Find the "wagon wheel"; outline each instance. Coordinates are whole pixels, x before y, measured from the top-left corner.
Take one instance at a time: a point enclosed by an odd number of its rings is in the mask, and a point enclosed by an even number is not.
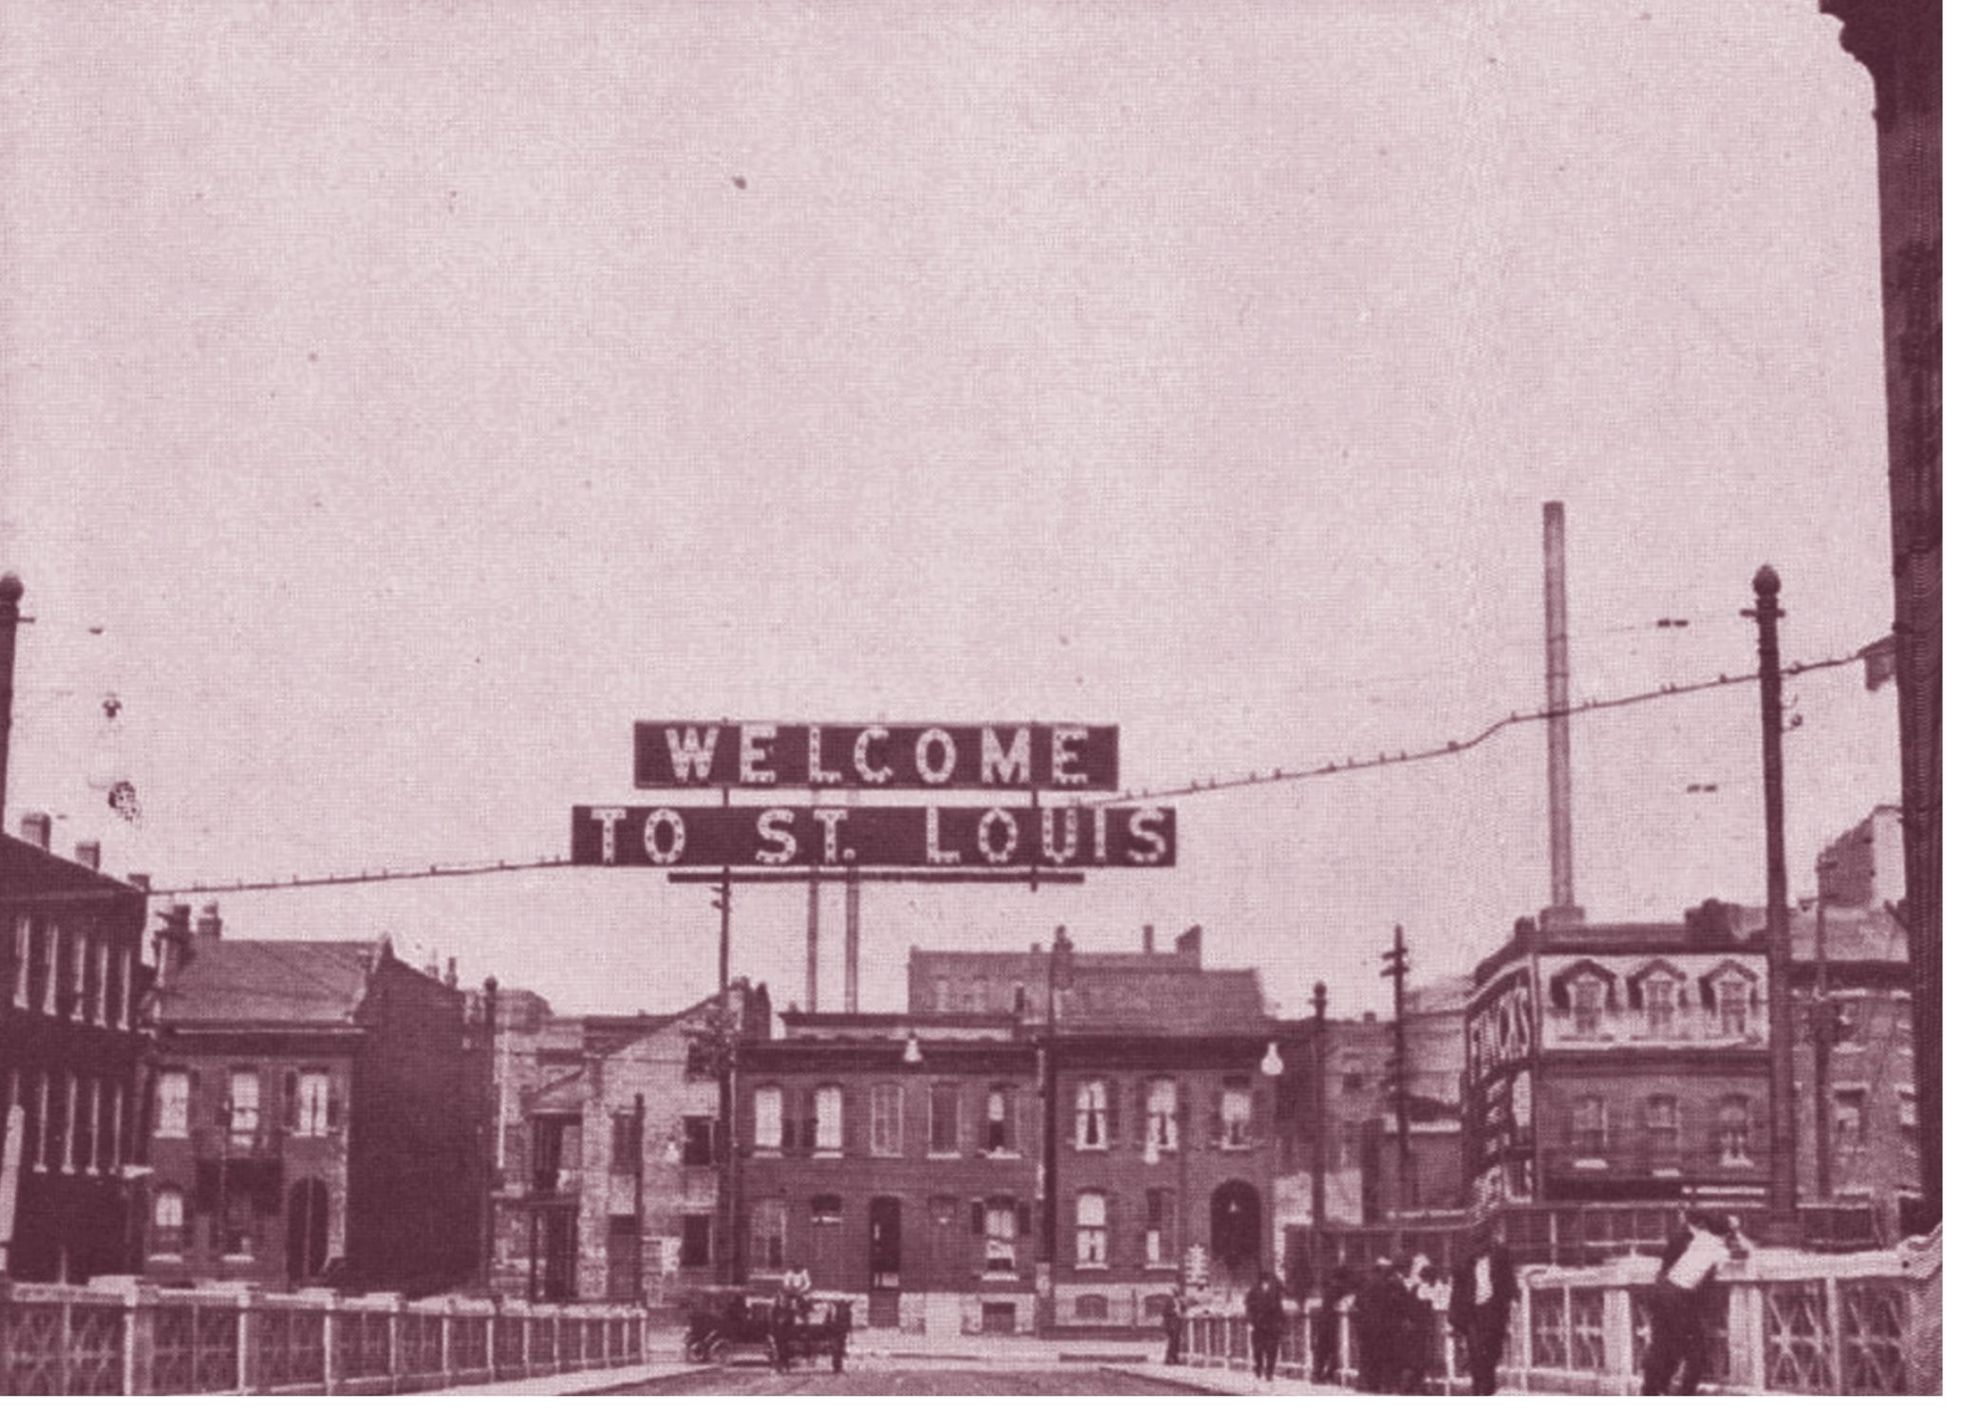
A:
[[[707,1343],[707,1359],[721,1366],[728,1366],[732,1352],[729,1340],[720,1333],[710,1337]]]

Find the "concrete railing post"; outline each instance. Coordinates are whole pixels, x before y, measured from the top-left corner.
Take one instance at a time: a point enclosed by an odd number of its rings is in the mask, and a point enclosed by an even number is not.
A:
[[[131,1290],[126,1297],[126,1322],[124,1334],[124,1390],[126,1397],[146,1396],[154,1393],[155,1326],[156,1294],[140,1285]]]
[[[1823,1330],[1829,1374],[1829,1392],[1838,1395],[1845,1392],[1842,1350],[1842,1314],[1839,1298],[1839,1282],[1830,1274],[1821,1283],[1823,1298]]]
[[[1766,1290],[1762,1284],[1752,1283],[1742,1288],[1742,1300],[1734,1300],[1732,1320],[1743,1327],[1743,1350],[1735,1339],[1732,1350],[1734,1358],[1734,1380],[1745,1387],[1758,1391],[1766,1391],[1768,1378],[1765,1357]],[[1743,1362],[1736,1362],[1741,1352],[1744,1356]]]
[[[1634,1316],[1632,1291],[1626,1286],[1613,1286],[1604,1291],[1603,1315],[1604,1367],[1605,1392],[1634,1392],[1629,1386],[1634,1374]]]
[[[235,1389],[241,1393],[251,1393],[256,1385],[260,1360],[255,1344],[259,1334],[260,1321],[255,1317],[256,1299],[251,1291],[241,1291],[236,1295],[237,1321],[237,1356]]]

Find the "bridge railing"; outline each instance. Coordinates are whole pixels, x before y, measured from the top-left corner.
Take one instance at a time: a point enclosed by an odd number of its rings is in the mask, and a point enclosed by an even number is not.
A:
[[[1722,1272],[1707,1331],[1707,1386],[1715,1390],[1743,1393],[1934,1393],[1940,1391],[1941,1234],[1889,1250],[1835,1254],[1763,1250]],[[1634,1257],[1592,1268],[1526,1267],[1498,1377],[1501,1388],[1580,1394],[1638,1393],[1650,1338],[1650,1300],[1659,1264],[1655,1258]],[[1244,1315],[1225,1309],[1193,1312],[1186,1320],[1185,1359],[1203,1367],[1248,1369],[1252,1357]],[[1469,1385],[1463,1347],[1435,1313],[1419,1366],[1430,1389],[1457,1390]],[[1313,1303],[1289,1316],[1276,1366],[1281,1377],[1307,1378],[1312,1349]],[[1358,1380],[1357,1336],[1350,1309],[1339,1309],[1337,1360],[1340,1382],[1353,1386]]]
[[[0,1396],[89,1394],[134,1395],[190,1393],[381,1394],[508,1380],[640,1363],[646,1346],[646,1311],[630,1306],[540,1305],[449,1297],[411,1301],[395,1295],[343,1296],[327,1292],[284,1294],[230,1289],[104,1288],[0,1283]]]

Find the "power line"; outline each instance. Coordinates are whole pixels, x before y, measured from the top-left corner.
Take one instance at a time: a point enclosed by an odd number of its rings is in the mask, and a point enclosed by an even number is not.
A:
[[[1309,768],[1275,769],[1264,775],[1253,771],[1246,775],[1193,781],[1189,785],[1156,790],[1128,791],[1088,802],[1094,805],[1172,799],[1269,784],[1303,781],[1457,756],[1482,745],[1509,727],[1549,720],[1557,716],[1577,716],[1728,687],[1756,684],[1757,673],[1738,675],[1724,674],[1684,685],[1670,684],[1656,689],[1615,698],[1588,699],[1560,710],[1546,709],[1510,713],[1464,741],[1450,740],[1442,745],[1393,753],[1381,752],[1373,759],[1352,757]],[[1859,651],[1812,662],[1796,662],[1781,670],[1781,677],[1793,677],[1863,661]]]
[[[1723,688],[1756,684],[1757,673],[1723,675],[1682,685],[1674,684],[1621,697],[1583,700],[1558,713],[1547,709],[1509,713],[1463,741],[1451,740],[1442,745],[1314,766],[1190,782],[1187,786],[1127,792],[1086,802],[1091,805],[1126,803],[1187,797],[1261,785],[1317,780],[1352,773],[1459,756],[1487,742],[1508,728],[1551,719],[1555,715],[1579,716]],[[536,871],[574,866],[568,857],[549,857],[531,861],[429,866],[419,870],[385,870],[258,881],[151,887],[150,897],[208,895],[455,878]],[[1796,677],[1863,661],[1860,651],[1810,662],[1796,662],[1780,670],[1783,677]],[[8,895],[8,901],[68,901],[116,896],[107,889]]]

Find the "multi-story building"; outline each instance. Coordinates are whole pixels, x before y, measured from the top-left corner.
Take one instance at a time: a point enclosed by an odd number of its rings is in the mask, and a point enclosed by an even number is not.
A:
[[[49,816],[32,813],[23,819],[22,838],[0,835],[0,1101],[6,1169],[0,1171],[0,1213],[12,1218],[0,1231],[7,1271],[19,1280],[70,1281],[129,1269],[131,1221],[125,1172],[138,1107],[136,1085],[143,1044],[140,1008],[151,974],[142,956],[145,891],[101,873],[99,845],[79,843],[74,861],[51,854]]]
[[[718,1056],[724,1012],[715,996],[673,1015],[558,1016],[533,992],[505,992],[497,1000],[494,1070],[499,1120],[496,1151],[493,1288],[538,1299],[669,1302],[685,1287],[712,1283],[727,1262],[719,1246],[728,1212],[720,1205],[726,1150],[721,1134]],[[734,1029],[757,1040],[768,1037],[768,993],[740,982],[732,986],[728,1013]]]
[[[941,1333],[1030,1331],[1036,1327],[1038,1236],[1035,1222],[1043,1126],[1035,1048],[1012,1015],[788,1014],[781,1039],[746,1045],[740,1060],[737,1103],[744,1271],[754,1283],[774,1283],[786,1269],[808,1269],[816,1288],[851,1297],[860,1322]]]
[[[397,960],[388,941],[269,942],[225,939],[215,905],[210,905],[185,955],[165,944],[154,999],[156,1035],[148,1107],[149,1178],[143,1268],[155,1278],[240,1280],[287,1287],[320,1282],[421,1293],[460,1285],[478,1272],[482,1243],[486,1074],[457,987]]]
[[[1871,1233],[1886,1243],[1915,1228],[1912,1209],[1921,1197],[1906,932],[1891,907],[1904,895],[1900,811],[1884,806],[1834,841],[1819,856],[1817,877],[1826,912],[1816,898],[1801,905],[1791,923],[1794,991],[1799,1000],[1794,1071],[1802,1095],[1796,1118],[1802,1199],[1832,1206],[1844,1240]],[[1811,1021],[1823,995],[1828,1029],[1816,1037]],[[1824,974],[1815,960],[1825,954]]]

